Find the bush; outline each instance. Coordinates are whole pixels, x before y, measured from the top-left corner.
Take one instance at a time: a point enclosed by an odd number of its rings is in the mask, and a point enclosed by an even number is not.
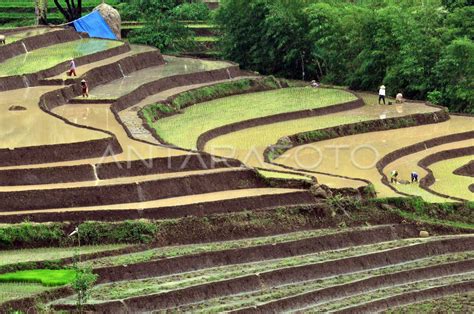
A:
[[[171,15],[175,18],[181,20],[187,20],[192,21],[205,20],[209,19],[210,11],[207,6],[207,5],[202,2],[195,2],[193,3],[185,3],[177,6],[171,10]]]
[[[144,27],[131,31],[128,37],[130,42],[136,44],[140,44],[153,46],[159,48],[162,52],[173,53],[189,49],[193,43],[191,39],[193,33],[183,25],[169,16],[162,14],[157,14],[149,17],[147,20]]]
[[[154,223],[146,221],[125,221],[118,223],[86,222],[80,225],[79,228],[81,243],[94,244],[117,243],[148,243],[152,241],[157,231],[157,227]]]
[[[53,245],[60,243],[63,238],[63,231],[60,224],[40,224],[24,223],[21,224],[6,226],[0,229],[0,248],[6,248],[15,247],[20,244],[27,243],[38,243],[45,244],[49,243]]]

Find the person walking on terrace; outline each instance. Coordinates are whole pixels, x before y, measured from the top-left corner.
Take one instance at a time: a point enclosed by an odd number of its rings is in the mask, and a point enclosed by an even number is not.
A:
[[[380,106],[381,99],[382,100],[384,105],[386,104],[385,100],[386,92],[386,87],[383,85],[381,85],[379,89],[379,97],[378,102]]]
[[[74,59],[71,59],[70,62],[69,70],[68,72],[68,76],[77,76],[76,71],[76,65]]]
[[[89,93],[89,89],[86,81],[83,79],[81,82],[82,96],[83,98],[86,97],[88,98],[89,96],[88,91]]]

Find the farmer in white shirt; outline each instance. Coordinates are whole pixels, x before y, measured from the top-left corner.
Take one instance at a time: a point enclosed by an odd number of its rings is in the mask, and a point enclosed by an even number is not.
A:
[[[381,87],[380,85],[379,92],[379,97],[378,101],[379,105],[381,100],[382,100],[384,105],[386,104],[385,99],[386,93],[386,89],[384,85],[382,85]]]

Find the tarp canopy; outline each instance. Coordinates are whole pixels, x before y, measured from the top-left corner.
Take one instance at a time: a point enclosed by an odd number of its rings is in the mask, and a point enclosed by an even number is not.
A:
[[[103,18],[98,11],[93,11],[93,12],[72,22],[77,32],[84,32],[88,33],[90,37],[109,39],[117,40],[115,35],[112,31],[109,26]]]

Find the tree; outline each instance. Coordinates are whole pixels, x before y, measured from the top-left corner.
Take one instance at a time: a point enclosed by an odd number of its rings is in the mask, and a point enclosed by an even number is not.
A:
[[[36,24],[39,25],[46,25],[47,23],[47,16],[48,0],[35,0],[35,6]]]
[[[455,39],[450,45],[448,45],[445,49],[439,61],[434,68],[435,75],[437,82],[438,90],[429,95],[437,95],[436,101],[444,105],[448,105],[455,111],[474,113],[474,45],[473,41],[467,38]]]
[[[82,0],[65,0],[66,4],[66,7],[63,7],[59,2],[59,0],[54,0],[55,5],[68,22],[71,22],[81,17],[82,15]]]

